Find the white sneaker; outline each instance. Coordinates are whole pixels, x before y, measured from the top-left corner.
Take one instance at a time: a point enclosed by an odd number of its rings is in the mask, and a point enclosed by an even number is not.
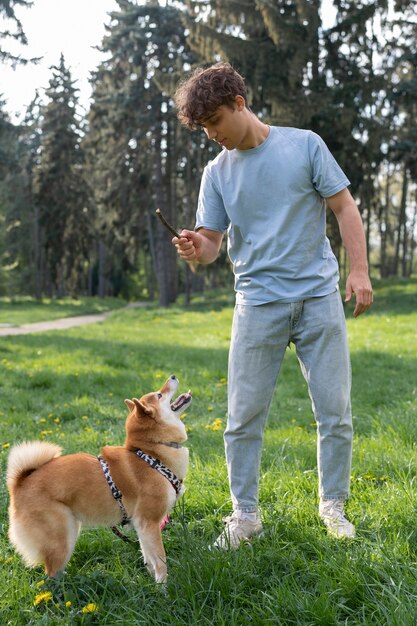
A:
[[[213,548],[223,550],[236,549],[243,542],[248,541],[252,538],[262,533],[262,526],[259,513],[245,513],[240,510],[236,510],[232,515],[222,518],[226,525],[224,530],[219,536],[213,545]]]
[[[337,538],[355,538],[355,528],[352,523],[349,522],[345,515],[344,508],[344,500],[321,500],[319,506],[319,516],[327,527],[329,534]]]

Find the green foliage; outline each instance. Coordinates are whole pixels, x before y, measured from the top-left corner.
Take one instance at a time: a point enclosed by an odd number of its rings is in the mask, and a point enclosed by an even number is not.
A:
[[[171,372],[179,377],[181,390],[192,389],[194,399],[186,417],[191,457],[186,494],[173,513],[171,523],[164,532],[170,576],[165,593],[152,582],[136,549],[113,536],[109,530],[83,530],[65,576],[57,581],[45,580],[41,569],[27,570],[7,542],[6,492],[3,482],[0,491],[0,560],[0,620],[6,624],[173,624],[240,626],[244,624],[379,626],[383,624],[402,626],[415,623],[416,587],[416,490],[417,392],[415,382],[416,361],[417,281],[377,283],[375,304],[369,313],[357,319],[348,318],[353,371],[353,403],[355,431],[351,497],[347,511],[359,530],[355,542],[339,542],[327,536],[317,517],[316,433],[307,392],[293,349],[288,351],[273,402],[264,440],[260,497],[266,534],[251,545],[231,554],[208,551],[208,547],[221,528],[221,517],[230,511],[222,435],[226,417],[227,355],[233,306],[230,292],[199,296],[190,306],[116,311],[105,323],[59,332],[4,338],[0,344],[0,409],[1,413],[0,468],[3,477],[9,446],[23,439],[41,438],[59,443],[69,453],[81,450],[97,453],[102,445],[123,443],[124,399],[158,387]],[[34,601],[43,592],[48,594],[35,608]]]
[[[39,151],[41,138],[40,123],[40,101],[37,94],[28,107],[22,124],[18,127],[13,127],[13,132],[7,145],[9,150],[13,149],[13,153],[9,157],[1,188],[4,195],[4,227],[3,231],[4,243],[4,253],[2,257],[2,266],[4,281],[0,286],[0,293],[6,294],[23,292],[40,297],[40,261],[41,253],[39,237],[39,211],[33,200],[33,172],[39,162]]]
[[[75,115],[76,91],[69,71],[66,67],[62,54],[59,65],[52,68],[53,73],[47,93],[49,100],[43,112],[40,162],[35,172],[35,202],[39,209],[39,224],[42,228],[42,244],[45,251],[46,274],[50,284],[49,290],[56,294],[78,293],[81,285],[86,282],[85,270],[94,238],[94,207],[91,197],[91,193],[81,169],[83,160],[80,149],[79,124]]]
[[[18,165],[17,161],[18,147],[18,131],[11,123],[8,116],[4,110],[4,102],[0,99],[0,294],[5,293],[9,285],[10,269],[14,267],[13,251],[10,248],[10,232],[16,222],[10,216],[13,211],[13,200],[16,195],[16,188],[8,184],[9,180]]]
[[[309,125],[312,113],[312,103],[306,99],[306,92],[310,91],[307,69],[309,65],[314,68],[312,73],[317,74],[318,54],[319,2],[261,2],[250,0],[243,4],[228,0],[188,0],[189,11],[184,12],[184,22],[190,31],[189,44],[205,62],[212,62],[220,57],[231,62],[245,78],[249,89],[253,110],[262,113],[270,121],[284,125]]]
[[[155,219],[155,208],[160,207],[172,223],[177,222],[175,183],[177,176],[177,161],[180,157],[176,137],[177,126],[173,104],[166,92],[179,77],[188,56],[184,32],[178,9],[172,6],[162,6],[154,2],[136,4],[125,1],[119,2],[120,10],[112,13],[112,23],[103,41],[102,49],[108,58],[99,67],[94,76],[93,104],[89,116],[89,129],[84,143],[88,154],[89,166],[94,182],[95,195],[99,213],[99,231],[107,251],[107,266],[100,271],[110,273],[119,267],[123,273],[133,272],[143,250],[150,258],[157,281],[161,305],[166,305],[175,301],[178,291],[176,255],[168,236]],[[155,280],[147,267],[148,282]]]

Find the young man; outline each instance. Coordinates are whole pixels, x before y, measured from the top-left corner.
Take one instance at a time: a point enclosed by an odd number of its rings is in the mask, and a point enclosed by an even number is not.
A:
[[[195,231],[185,230],[173,242],[182,260],[209,264],[217,258],[225,231],[235,278],[236,300],[229,357],[228,388],[228,421],[224,436],[233,514],[225,520],[227,526],[214,545],[221,549],[238,547],[239,543],[260,533],[262,529],[258,507],[258,487],[263,433],[274,388],[287,346],[293,342],[309,390],[318,431],[319,514],[330,533],[339,538],[354,537],[355,529],[345,516],[344,503],[349,494],[352,444],[352,425],[350,399],[350,364],[343,307],[338,289],[338,265],[325,234],[326,205],[334,212],[351,263],[346,285],[346,302],[356,295],[355,317],[368,310],[373,299],[368,270],[364,231],[359,211],[347,187],[350,183],[319,136],[310,131],[266,125],[248,109],[245,85],[241,76],[227,63],[219,63],[205,69],[199,67],[178,89],[175,96],[179,119],[191,129],[201,126],[209,137],[225,148],[204,170],[200,190]]]

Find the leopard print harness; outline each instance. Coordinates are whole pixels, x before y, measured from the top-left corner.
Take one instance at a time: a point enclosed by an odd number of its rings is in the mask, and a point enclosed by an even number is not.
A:
[[[178,497],[181,495],[183,483],[173,472],[158,459],[147,454],[138,448],[131,448],[130,451],[132,451],[136,456],[144,461],[168,480],[174,489]],[[101,465],[103,472],[105,478],[111,491],[112,496],[116,501],[120,509],[122,516],[121,525],[123,526],[129,523],[130,519],[127,514],[127,512],[123,502],[123,496],[112,477],[110,471],[108,464],[102,455],[98,455],[98,459]]]

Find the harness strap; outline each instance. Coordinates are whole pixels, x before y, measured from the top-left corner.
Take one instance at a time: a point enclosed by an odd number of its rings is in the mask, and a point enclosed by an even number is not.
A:
[[[138,457],[150,465],[154,469],[164,476],[170,483],[176,492],[177,495],[180,495],[182,488],[183,482],[166,466],[158,459],[147,454],[140,449],[136,448],[131,448],[131,451],[135,453]]]
[[[109,467],[107,463],[101,455],[97,457],[100,463],[106,480],[108,484],[111,491],[112,496],[116,501],[121,511],[122,517],[121,526],[125,525],[129,522],[129,518],[126,511],[122,498],[122,494],[121,492],[112,478]]]
[[[133,448],[131,451],[159,472],[169,481],[176,492],[177,497],[181,492],[183,482],[166,466],[157,459],[143,452],[142,450]],[[104,475],[112,494],[120,509],[122,516],[121,526],[125,525],[130,522],[122,499],[122,494],[113,479],[110,472],[109,466],[103,457],[99,454],[98,459],[101,465]],[[137,541],[132,540],[123,533],[115,526],[110,529],[125,542],[133,543],[137,543]],[[166,515],[161,525],[161,531],[168,519]]]
[[[128,543],[139,543],[139,541],[138,540],[134,540],[129,537],[126,535],[120,530],[115,526],[114,525],[111,529],[113,533],[125,542]]]

